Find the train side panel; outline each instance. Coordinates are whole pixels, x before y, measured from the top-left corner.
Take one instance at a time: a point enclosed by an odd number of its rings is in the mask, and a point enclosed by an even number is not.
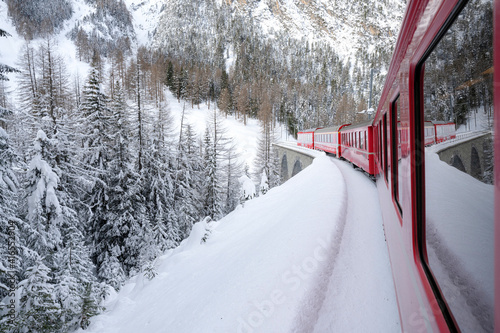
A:
[[[309,129],[301,131],[297,133],[297,142],[298,146],[300,146],[311,149],[314,149],[314,133],[317,129],[315,128],[313,129]]]
[[[434,133],[434,141],[443,141],[453,138],[455,124],[449,123],[436,125],[433,133],[425,117],[440,109],[432,106],[442,95],[444,103],[453,103],[455,99],[433,92],[432,75],[442,69],[433,57],[445,57],[450,48],[433,53],[435,49],[457,39],[442,37],[449,33],[462,30],[469,34],[468,16],[488,18],[488,5],[495,4],[496,16],[495,23],[498,27],[500,1],[479,1],[431,0],[427,1],[409,1],[406,13],[374,121],[375,166],[385,230],[399,307],[402,330],[406,332],[449,332],[460,331],[493,332],[492,316],[497,320],[496,331],[500,331],[500,293],[496,287],[495,310],[488,299],[491,292],[476,291],[485,285],[473,287],[462,279],[461,273],[454,274],[458,265],[440,267],[440,262],[446,263],[440,248],[444,242],[433,243],[433,227],[450,243],[449,235],[456,235],[458,225],[449,220],[450,227],[444,228],[436,224],[429,214],[440,207],[434,207],[431,198],[436,196],[432,191],[440,187],[430,182],[432,174],[426,167],[427,158],[434,158],[425,152],[425,146],[430,144]],[[474,85],[491,83],[492,65],[485,61],[477,64],[486,67],[477,71],[476,77],[462,77],[453,80],[448,77],[438,77],[436,83],[456,84],[446,90],[456,93],[461,99]],[[496,209],[496,236],[494,240],[496,257],[500,256],[499,195],[498,186],[494,186],[497,191],[494,201]],[[460,240],[476,237],[478,221],[459,226],[469,231]],[[500,44],[496,35],[495,63],[499,68]],[[491,276],[486,278],[473,269],[474,279],[490,281]],[[493,277],[495,287],[499,286],[500,270],[497,265],[497,274]],[[498,83],[494,91],[498,108],[500,88]],[[479,256],[489,257],[492,249],[488,247]],[[456,54],[451,51],[445,60],[452,59]],[[496,181],[500,180],[500,173],[496,165]],[[498,70],[495,74],[495,82],[499,82]],[[450,293],[453,288],[459,291],[456,295]],[[468,301],[472,295],[478,303]],[[484,248],[484,243],[471,243]],[[457,280],[461,284],[450,288]],[[495,148],[499,148],[500,141],[496,141]],[[477,86],[483,91],[489,91],[482,86]],[[451,106],[442,110],[454,110]],[[446,178],[437,176],[436,181]],[[484,31],[499,31],[491,28]],[[463,249],[453,254],[458,256]],[[499,130],[498,119],[494,119]],[[488,187],[478,183],[478,187]],[[440,219],[447,218],[442,213]],[[469,290],[465,294],[459,290]],[[467,41],[476,41],[473,37]],[[490,55],[494,52],[483,52]]]
[[[372,138],[373,133],[371,122],[364,125],[352,125],[341,130],[341,156],[366,172],[371,175],[375,175],[375,162]]]

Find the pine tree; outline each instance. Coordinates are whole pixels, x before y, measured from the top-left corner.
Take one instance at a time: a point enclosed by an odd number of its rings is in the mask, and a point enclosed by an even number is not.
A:
[[[173,169],[173,164],[171,152],[173,146],[170,138],[172,134],[172,121],[168,104],[162,103],[160,106],[150,139],[149,149],[145,157],[145,162],[143,174],[143,179],[144,183],[143,192],[146,199],[146,209],[149,220],[152,226],[152,235],[157,248],[161,251],[177,246],[181,239],[179,232],[178,219],[174,209],[174,189],[173,176],[170,171]]]
[[[204,180],[202,196],[204,198],[203,205],[204,209],[203,210],[205,216],[209,216],[213,219],[217,219],[221,217],[222,211],[220,195],[220,186],[218,176],[216,148],[214,150],[214,145],[209,128],[207,126],[205,133],[203,145],[204,151],[204,155],[203,155],[205,175]]]
[[[57,268],[55,271],[55,283],[54,292],[57,299],[62,306],[62,311],[61,316],[64,323],[63,331],[68,331],[73,330],[79,327],[85,328],[88,324],[88,319],[92,316],[98,314],[102,309],[99,305],[102,299],[102,290],[94,274],[95,267],[92,262],[89,253],[88,247],[84,244],[82,232],[73,225],[69,224],[65,226],[64,247],[58,253],[56,257]]]
[[[34,145],[34,156],[29,165],[26,188],[27,204],[26,220],[32,230],[31,234],[27,235],[27,245],[43,258],[45,264],[50,268],[55,267],[54,260],[54,254],[61,245],[62,241],[61,237],[60,226],[62,219],[62,211],[57,194],[57,190],[59,178],[53,170],[51,165],[54,159],[53,152],[53,142],[47,138],[46,134],[41,130],[39,130]]]
[[[126,226],[122,228],[113,226],[114,220],[110,221],[108,211],[110,197],[109,192],[108,180],[110,159],[110,145],[113,141],[110,131],[112,114],[108,106],[108,99],[102,90],[101,75],[99,69],[100,61],[95,53],[91,70],[86,84],[83,90],[83,98],[80,109],[82,119],[81,132],[81,137],[83,149],[82,163],[88,174],[89,179],[93,184],[88,193],[86,200],[91,210],[88,222],[93,243],[92,254],[99,277],[111,284],[116,288],[125,278],[123,267],[113,268],[110,273],[108,265],[121,264],[117,257],[123,256],[123,237],[129,232]]]
[[[239,202],[240,187],[239,178],[242,174],[242,164],[238,161],[239,156],[236,151],[236,148],[232,142],[228,142],[225,148],[223,170],[224,180],[224,192],[225,196],[224,209],[224,213],[227,214],[235,209]]]
[[[20,299],[21,303],[17,320],[19,324],[18,327],[22,327],[29,332],[46,332],[48,333],[59,332],[63,326],[61,312],[61,308],[54,296],[54,286],[49,283],[50,279],[50,269],[42,263],[41,258],[38,258],[34,265],[28,268],[26,274],[26,279],[20,283],[24,287]]]
[[[16,195],[19,185],[17,178],[12,168],[16,158],[16,156],[9,142],[9,137],[3,128],[0,127],[0,268],[2,272],[0,275],[0,301],[6,296],[10,288],[8,278],[7,271],[12,271],[16,272],[19,263],[19,257],[15,256],[9,256],[8,251],[9,239],[18,239],[19,220],[16,215],[17,202]],[[14,259],[14,262],[9,261],[9,258]]]
[[[0,63],[0,81],[8,81],[8,77],[3,73],[8,73],[19,72],[18,70],[14,68],[4,64]],[[0,37],[7,37],[12,36],[4,30],[2,29],[0,29]],[[0,110],[1,112],[1,108]]]
[[[270,123],[267,124],[261,121],[261,135],[258,141],[258,146],[257,157],[255,161],[255,165],[257,172],[256,176],[260,178],[261,190],[262,188],[266,193],[269,188],[280,185],[279,166],[278,156],[273,149],[273,143],[276,141],[273,129],[270,128]]]
[[[189,234],[193,224],[202,218],[200,210],[201,200],[200,195],[202,179],[201,178],[201,162],[195,136],[189,123],[181,133],[180,142],[177,154],[177,163],[175,171],[175,210],[179,220],[180,238],[186,238]]]

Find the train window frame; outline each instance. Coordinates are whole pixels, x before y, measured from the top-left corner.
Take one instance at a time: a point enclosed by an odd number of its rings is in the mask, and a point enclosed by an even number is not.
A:
[[[398,92],[395,98],[393,98],[390,104],[390,120],[391,150],[391,165],[392,163],[391,172],[391,190],[393,199],[402,219],[403,215],[402,207],[400,202],[399,177],[399,144],[401,143],[400,136],[401,138],[400,131],[398,127],[398,121],[400,121],[400,108],[398,106],[400,99],[400,93]]]

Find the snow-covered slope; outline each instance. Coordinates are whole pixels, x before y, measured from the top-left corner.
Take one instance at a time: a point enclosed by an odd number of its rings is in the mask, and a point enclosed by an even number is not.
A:
[[[246,126],[241,119],[237,119],[233,116],[229,116],[224,119],[222,124],[226,132],[225,136],[233,140],[240,162],[249,166],[251,173],[253,173],[254,161],[256,157],[258,148],[258,140],[261,132],[259,121],[251,118],[247,119]],[[185,109],[185,117],[184,124],[190,124],[199,138],[203,137],[207,124],[213,112],[213,104],[210,110],[206,104],[202,104],[198,107],[191,108],[191,104],[184,101],[178,102],[171,92],[167,91],[167,99],[169,108],[170,108],[176,133],[180,131],[181,117],[184,107]],[[295,142],[294,138],[286,135],[286,129],[282,126],[278,126],[275,130],[277,139],[281,141],[288,141]]]
[[[133,24],[138,43],[144,45],[149,45],[156,30],[160,16],[160,13],[164,10],[165,4],[165,0],[124,0],[133,18]]]
[[[346,332],[355,327],[368,329],[374,332],[398,332],[398,314],[388,258],[374,184],[361,173],[355,171],[349,166],[321,155],[307,168],[283,185],[271,190],[265,195],[250,201],[217,223],[196,223],[190,236],[176,249],[168,251],[156,263],[158,274],[152,281],[140,275],[131,279],[118,294],[109,298],[105,313],[93,319],[87,332],[125,333],[151,332],[306,332],[315,328],[319,332]],[[367,194],[363,201],[358,201],[347,189],[346,179],[351,191]],[[361,203],[367,209],[353,212],[348,207]],[[356,323],[349,321],[355,315]]]

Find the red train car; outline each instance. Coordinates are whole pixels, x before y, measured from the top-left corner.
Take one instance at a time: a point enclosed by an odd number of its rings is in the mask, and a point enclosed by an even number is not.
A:
[[[318,128],[311,128],[313,129],[308,129],[301,131],[297,133],[297,144],[300,146],[305,147],[310,149],[314,149],[314,133]]]
[[[432,134],[428,120],[436,124],[438,119],[463,119],[463,115],[495,106],[494,131],[500,130],[498,107],[500,103],[500,72],[492,69],[500,67],[500,0],[409,0],[406,12],[374,120],[375,161],[377,172],[377,183],[403,332],[500,332],[500,185],[500,154],[488,154],[492,149],[474,147],[471,154],[474,159],[474,150],[484,149],[483,168],[487,165],[494,170],[494,178],[486,174],[479,181],[441,160],[437,154],[425,149],[430,142]],[[493,150],[500,151],[500,140],[492,140]]]
[[[341,140],[340,135],[340,130],[345,127],[351,124],[345,124],[340,126],[336,126],[319,129],[314,132],[314,149],[321,150],[333,154],[338,157],[340,157],[340,144]]]
[[[351,162],[371,175],[375,175],[375,164],[373,140],[372,141],[373,131],[373,127],[371,122],[372,121],[348,126],[340,129],[341,137],[341,142],[340,153],[341,157]]]
[[[434,124],[430,121],[425,121],[424,124],[424,142],[425,146],[427,146],[432,145],[436,143],[435,128]]]
[[[450,122],[436,121],[437,122],[433,122],[433,124],[435,128],[435,142],[438,143],[444,142],[444,141],[456,138],[456,136],[455,123]]]

